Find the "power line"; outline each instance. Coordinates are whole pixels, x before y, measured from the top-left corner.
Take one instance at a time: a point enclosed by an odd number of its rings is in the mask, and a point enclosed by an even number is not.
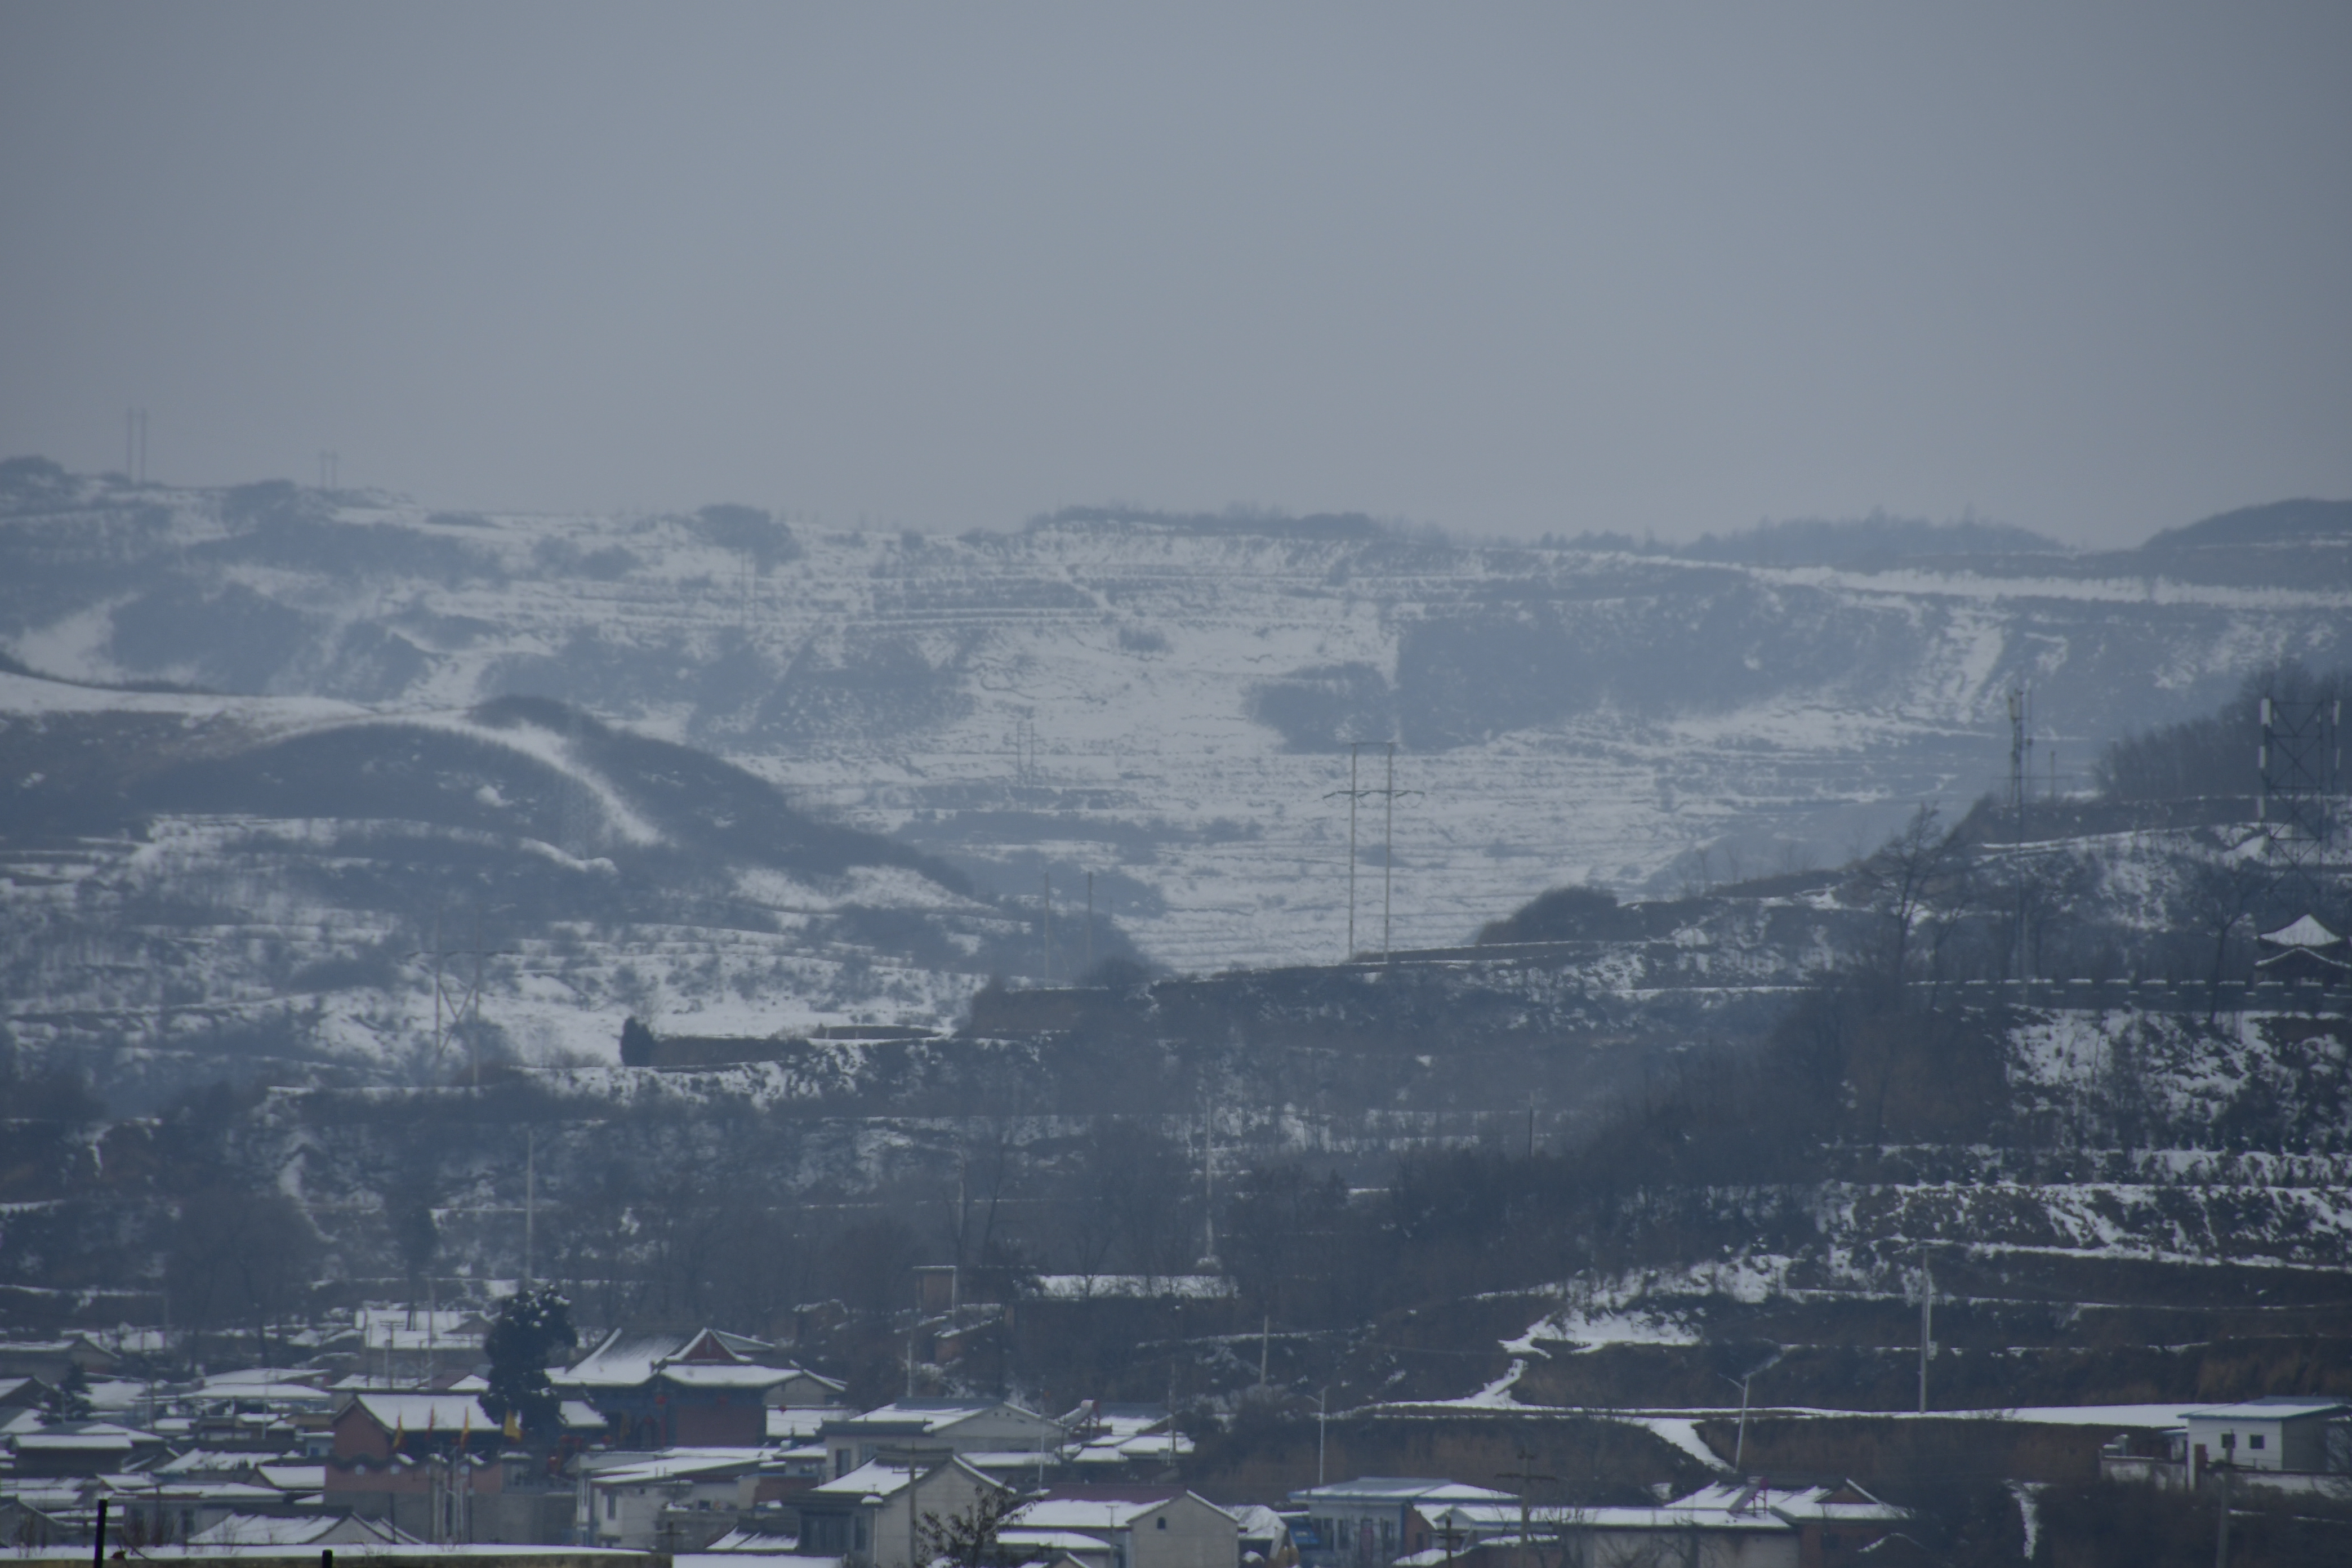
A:
[[[2284,698],[2271,692],[2261,700],[2260,796],[2257,814],[2272,858],[2281,864],[2280,884],[2294,879],[2313,881],[2312,865],[2324,856],[2333,835],[2329,798],[2340,780],[2342,702],[2336,698]]]
[[[1356,958],[1356,876],[1358,861],[1357,817],[1360,800],[1376,796],[1384,800],[1383,881],[1383,963],[1387,962],[1392,944],[1393,807],[1399,796],[1418,796],[1423,792],[1396,789],[1394,777],[1397,745],[1395,742],[1378,742],[1385,747],[1386,769],[1384,787],[1375,789],[1359,785],[1360,752],[1364,746],[1377,742],[1357,742],[1349,743],[1349,784],[1347,789],[1327,792],[1325,799],[1346,797],[1349,803],[1349,836],[1348,962]]]
[[[449,1027],[463,1026],[468,1049],[470,1083],[477,1089],[480,1083],[480,1062],[478,1044],[479,1002],[484,987],[484,962],[489,956],[520,956],[519,950],[488,950],[482,946],[480,913],[476,914],[474,942],[470,947],[444,948],[441,934],[443,913],[436,909],[430,948],[410,952],[410,958],[431,958],[435,1009],[433,1069],[437,1076],[446,1047],[446,1036]],[[446,960],[471,956],[474,960],[474,980],[461,1000],[450,1001],[444,979]]]

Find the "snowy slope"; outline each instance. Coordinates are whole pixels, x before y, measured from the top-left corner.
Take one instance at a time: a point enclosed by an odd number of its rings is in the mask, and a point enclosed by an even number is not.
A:
[[[2288,651],[2322,662],[2342,657],[2352,589],[2343,572],[2169,554],[1963,559],[1872,570],[1740,564],[1573,548],[1461,548],[1406,541],[1343,520],[1310,528],[1091,518],[962,539],[798,531],[738,508],[678,517],[455,517],[396,500],[266,486],[208,493],[21,473],[0,517],[0,646],[28,666],[84,679],[163,679],[427,719],[509,693],[543,695],[723,756],[782,786],[793,799],[940,855],[1030,908],[1034,944],[1011,967],[1067,975],[1079,951],[1085,884],[1153,958],[1181,969],[1337,958],[1348,944],[1348,739],[1398,740],[1392,877],[1380,865],[1384,796],[1360,800],[1356,945],[1377,945],[1386,909],[1398,946],[1454,942],[1544,888],[1580,878],[1651,888],[1845,856],[1925,797],[1963,804],[2006,765],[2005,689],[2029,678],[2063,767],[2076,773],[2108,733],[2208,707],[2253,662]],[[1047,878],[1061,942],[1050,956],[1033,917]],[[1378,747],[1367,751],[1359,787],[1386,784]]]

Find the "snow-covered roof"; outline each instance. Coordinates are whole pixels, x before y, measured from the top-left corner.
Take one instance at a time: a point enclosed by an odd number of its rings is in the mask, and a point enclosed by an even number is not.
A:
[[[1015,1524],[1027,1529],[1087,1531],[1126,1530],[1138,1521],[1190,1494],[1179,1489],[1122,1489],[1105,1487],[1059,1489],[1044,1498],[1024,1504],[1010,1517]]]
[[[910,1479],[908,1466],[876,1459],[853,1469],[843,1476],[822,1483],[801,1496],[860,1499],[871,1494],[888,1499],[906,1488]],[[959,1457],[950,1456],[940,1465],[924,1467],[921,1473],[925,1478],[945,1468],[961,1468],[971,1479],[992,1487],[1002,1485]]]
[[[840,1384],[776,1359],[775,1348],[765,1342],[717,1330],[648,1332],[619,1329],[612,1331],[575,1363],[551,1377],[560,1386],[633,1388],[664,1375],[683,1385],[765,1387],[796,1377],[812,1377],[825,1387],[838,1390]]]
[[[1423,1478],[1364,1477],[1291,1492],[1291,1500],[1303,1506],[1331,1502],[1360,1503],[1390,1501],[1443,1505],[1507,1500],[1516,1503],[1516,1494],[1441,1479]]]
[[[1100,1536],[1070,1530],[1034,1529],[1017,1525],[1000,1527],[996,1536],[1000,1544],[1031,1555],[1059,1552],[1083,1557],[1089,1555],[1100,1556],[1109,1551],[1108,1543]]]
[[[1153,1429],[1168,1421],[1168,1407],[1157,1404],[1104,1402],[1089,1400],[1070,1410],[1062,1418],[1064,1426],[1111,1435],[1129,1435]]]
[[[960,1457],[973,1468],[992,1473],[1034,1471],[1043,1464],[1055,1463],[1061,1457],[1060,1450],[1048,1448],[1041,1452],[1036,1450],[1013,1449],[962,1452]]]
[[[1229,1507],[1224,1510],[1235,1518],[1241,1535],[1246,1539],[1265,1539],[1280,1542],[1288,1527],[1276,1510],[1264,1505],[1242,1504]]]
[[[86,1453],[127,1454],[139,1445],[161,1442],[157,1436],[103,1423],[91,1423],[70,1426],[46,1427],[37,1430],[17,1432],[9,1441],[19,1452]]]
[[[738,1473],[756,1467],[768,1456],[765,1449],[743,1447],[697,1447],[652,1451],[621,1463],[600,1467],[588,1476],[595,1486],[630,1485],[700,1477],[718,1477],[727,1472]]]
[[[2342,943],[2345,939],[2306,912],[2295,921],[2273,931],[2262,933],[2260,941],[2283,947],[2307,948],[2324,948]]]
[[[284,1495],[275,1487],[255,1483],[223,1480],[201,1476],[164,1478],[149,1473],[104,1474],[96,1479],[101,1490],[122,1497],[187,1502],[244,1502],[258,1507],[284,1502]]]
[[[266,1458],[249,1451],[193,1448],[166,1458],[152,1467],[150,1473],[163,1475],[225,1474],[250,1469]]]
[[[1193,1452],[1192,1440],[1181,1433],[1160,1431],[1089,1441],[1076,1451],[1073,1461],[1084,1465],[1124,1464],[1131,1460],[1170,1456],[1181,1457]]]
[[[706,1554],[786,1555],[795,1552],[798,1543],[798,1536],[740,1529],[730,1531],[701,1548]]]
[[[394,1393],[370,1391],[353,1394],[345,1408],[358,1406],[387,1430],[415,1434],[428,1431],[458,1435],[469,1427],[476,1432],[489,1433],[499,1431],[500,1424],[489,1416],[474,1395],[456,1394]]]
[[[1000,1412],[1049,1426],[1055,1425],[1044,1417],[1007,1402],[915,1399],[902,1399],[854,1415],[839,1415],[824,1422],[821,1430],[830,1433],[887,1427],[894,1432],[915,1431],[927,1435],[937,1433],[976,1417]]]
[[[1420,1510],[1433,1525],[1448,1525],[1480,1532],[1507,1529],[1516,1532],[1521,1522],[1521,1513],[1516,1498],[1446,1504],[1423,1503]],[[1577,1516],[1575,1510],[1556,1505],[1531,1505],[1526,1515],[1528,1521],[1549,1524],[1570,1522]]]
[[[892,1496],[908,1485],[909,1474],[908,1467],[875,1460],[857,1467],[842,1476],[824,1482],[810,1490],[815,1495],[861,1498],[867,1495]]]
[[[211,1374],[202,1380],[200,1390],[205,1394],[226,1393],[242,1394],[247,1388],[257,1386],[300,1385],[316,1390],[324,1383],[326,1374],[317,1369],[261,1367],[242,1369]]]
[[[1039,1295],[1048,1300],[1087,1300],[1122,1298],[1154,1299],[1171,1296],[1191,1299],[1224,1299],[1237,1293],[1233,1281],[1225,1276],[1206,1274],[1166,1275],[1055,1274],[1036,1276],[1034,1283]]]
[[[824,1407],[770,1407],[766,1412],[766,1435],[771,1442],[817,1436],[825,1422],[839,1417],[839,1410]]]
[[[738,1363],[674,1363],[661,1367],[656,1374],[660,1379],[686,1387],[761,1389],[772,1387],[798,1374],[796,1369]]]
[[[2334,1414],[2352,1409],[2345,1401],[2315,1396],[2267,1395],[2246,1401],[2185,1411],[2182,1417],[2189,1421],[2271,1421],[2293,1419]]]
[[[1687,1509],[1675,1502],[1655,1507],[1601,1507],[1580,1510],[1577,1521],[1589,1528],[1601,1530],[1737,1531],[1772,1533],[1793,1531],[1797,1526],[1772,1511]]]
[[[551,1380],[562,1384],[592,1386],[634,1387],[652,1380],[659,1363],[686,1347],[694,1336],[667,1332],[640,1332],[615,1329],[580,1360]]]
[[[358,1516],[287,1517],[233,1514],[188,1538],[191,1546],[296,1546],[320,1544],[404,1544],[418,1540],[387,1522]]]
[[[266,1464],[257,1467],[257,1473],[265,1483],[284,1491],[315,1491],[324,1489],[326,1467],[322,1464]]]

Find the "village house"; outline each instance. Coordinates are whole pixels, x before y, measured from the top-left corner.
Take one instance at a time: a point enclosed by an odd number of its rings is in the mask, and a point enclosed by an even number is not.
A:
[[[526,1543],[564,1541],[575,1510],[572,1484],[551,1473],[548,1460],[525,1449],[508,1449],[499,1428],[471,1394],[369,1392],[352,1394],[333,1417],[331,1452],[324,1465],[322,1500],[328,1509],[383,1521],[425,1541]]]
[[[1517,1507],[1515,1494],[1447,1480],[1418,1478],[1363,1477],[1290,1493],[1291,1507],[1307,1514],[1307,1529],[1292,1536],[1307,1568],[1386,1568],[1398,1558],[1426,1550],[1437,1542],[1430,1516],[1455,1504],[1498,1503]]]
[[[558,1394],[591,1405],[605,1419],[612,1447],[653,1450],[682,1447],[755,1447],[768,1439],[770,1409],[830,1406],[837,1403],[843,1385],[789,1362],[767,1342],[706,1328],[690,1333],[640,1332],[615,1329],[573,1365],[550,1375]]]
[[[81,1333],[64,1338],[40,1341],[0,1341],[0,1378],[35,1377],[54,1387],[63,1382],[70,1371],[78,1370],[88,1377],[111,1376],[121,1359],[113,1352]]]
[[[910,1568],[927,1557],[920,1532],[923,1517],[968,1515],[983,1494],[1002,1494],[1006,1489],[957,1456],[934,1461],[864,1463],[797,1496],[801,1554],[820,1557],[856,1557],[871,1568]]]
[[[1171,1415],[1164,1405],[1138,1404],[1106,1404],[1089,1399],[1060,1418],[1069,1444],[1067,1458],[1082,1478],[1107,1479],[1156,1469],[1180,1462],[1192,1451],[1192,1440],[1174,1429]]]
[[[977,1455],[1032,1456],[1043,1458],[1057,1456],[1065,1436],[1059,1423],[1007,1402],[905,1399],[857,1415],[827,1419],[818,1435],[826,1450],[828,1476],[837,1479],[877,1459],[894,1458],[903,1464],[911,1454],[918,1461],[952,1454],[969,1460]]]
[[[1851,1483],[1778,1489],[1758,1481],[1717,1483],[1665,1504],[1647,1507],[1531,1507],[1523,1528],[1517,1503],[1473,1502],[1433,1509],[1427,1516],[1439,1541],[1396,1565],[1410,1568],[1535,1568],[1536,1563],[1561,1562],[1594,1565],[1671,1563],[1688,1568],[1834,1568],[1880,1560],[1860,1554],[1877,1547],[1908,1515]]]
[[[998,1532],[1000,1545],[1031,1557],[1066,1553],[1088,1568],[1235,1568],[1240,1557],[1240,1525],[1234,1515],[1187,1490],[1110,1485],[1060,1486],[1015,1510]]]
[[[107,1421],[90,1420],[51,1423],[9,1433],[5,1444],[13,1458],[12,1474],[18,1477],[89,1476],[131,1470],[161,1458],[164,1451],[163,1440],[153,1433]]]
[[[2243,1402],[2186,1411],[2183,1415],[2190,1485],[2214,1465],[2226,1463],[2237,1471],[2324,1473],[2331,1468],[2328,1440],[2330,1424],[2352,1415],[2352,1405],[2322,1397],[2271,1395]]]
[[[762,1448],[687,1447],[658,1453],[623,1450],[582,1456],[575,1498],[574,1539],[583,1545],[693,1552],[734,1527],[739,1512],[753,1506],[761,1468],[769,1456]]]

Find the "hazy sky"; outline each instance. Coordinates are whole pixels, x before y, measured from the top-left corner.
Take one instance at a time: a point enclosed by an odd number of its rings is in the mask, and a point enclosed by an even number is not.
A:
[[[2352,493],[2352,5],[0,5],[0,451],[117,467],[126,405],[148,407],[154,476],[194,483],[315,475],[320,448],[340,451],[342,479],[467,508],[672,508],[730,500],[937,530],[1002,525],[1077,501],[1358,510],[1495,534],[1607,528],[1684,537],[1773,516],[1978,513],[2104,544],[2252,500]]]

